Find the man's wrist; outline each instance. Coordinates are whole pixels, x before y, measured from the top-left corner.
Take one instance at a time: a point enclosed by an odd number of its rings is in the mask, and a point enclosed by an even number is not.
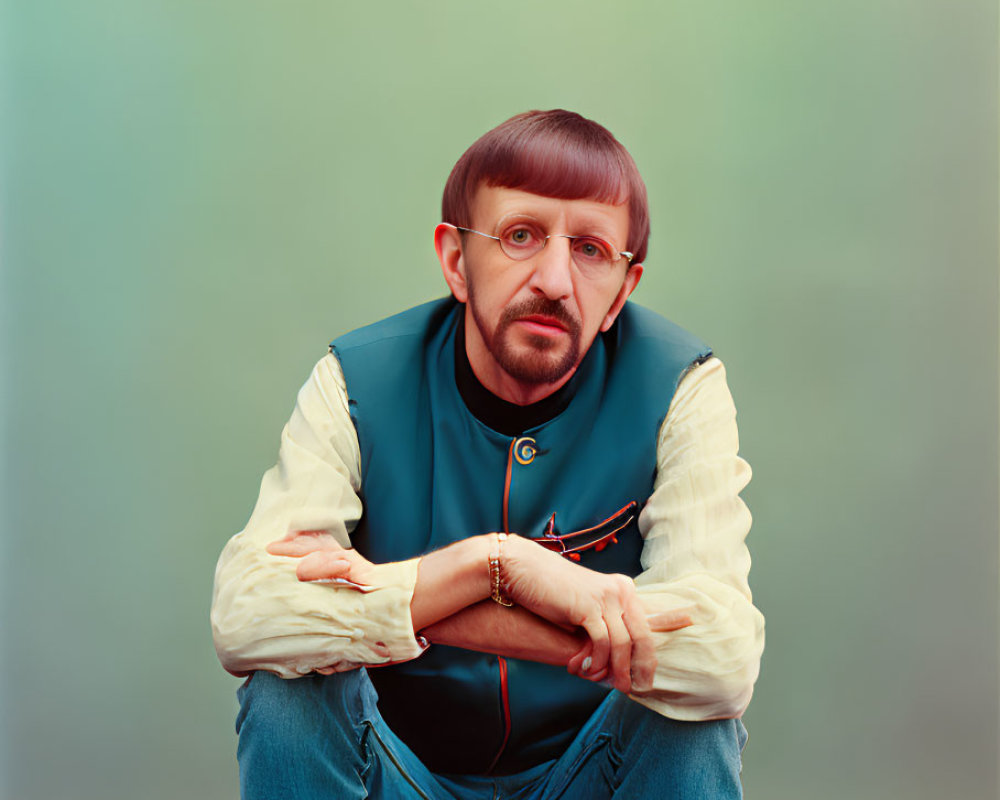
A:
[[[518,560],[525,546],[532,546],[533,543],[516,534],[507,534],[503,549],[503,562]]]
[[[471,537],[465,541],[469,546],[468,558],[469,582],[470,586],[475,586],[475,602],[490,598],[493,590],[493,581],[490,566],[490,560],[496,549],[496,535],[487,533]]]
[[[458,541],[447,547],[427,554],[420,558],[416,585],[411,603],[411,612],[414,629],[418,631],[467,607],[489,598],[491,591],[489,564],[491,536],[483,534]]]
[[[466,538],[444,549],[423,557],[424,559],[437,557],[446,558],[454,565],[453,579],[456,585],[461,587],[460,593],[468,606],[489,598],[492,590],[489,561],[494,545],[495,536],[487,533]]]
[[[490,575],[491,599],[497,604],[506,608],[512,607],[513,603],[509,596],[504,579],[502,564],[504,545],[508,537],[508,533],[496,533],[491,535],[495,540],[494,546],[491,550],[488,563]]]

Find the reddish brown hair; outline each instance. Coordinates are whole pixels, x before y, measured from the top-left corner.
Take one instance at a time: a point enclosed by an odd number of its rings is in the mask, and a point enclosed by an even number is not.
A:
[[[548,111],[530,111],[515,116],[483,135],[461,157],[451,172],[444,190],[442,205],[442,220],[458,226],[471,227],[471,205],[473,197],[481,184],[519,189],[543,196],[564,199],[589,199],[617,205],[628,202],[630,225],[626,249],[634,253],[633,263],[641,263],[646,255],[649,233],[648,203],[645,185],[631,156],[606,128],[573,112],[557,109]]]

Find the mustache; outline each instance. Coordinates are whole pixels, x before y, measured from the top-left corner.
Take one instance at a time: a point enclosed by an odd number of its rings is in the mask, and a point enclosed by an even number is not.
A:
[[[503,313],[499,324],[498,329],[506,328],[516,320],[526,316],[537,315],[551,317],[564,325],[569,333],[575,335],[579,333],[580,323],[560,301],[542,297],[530,297],[506,308]]]

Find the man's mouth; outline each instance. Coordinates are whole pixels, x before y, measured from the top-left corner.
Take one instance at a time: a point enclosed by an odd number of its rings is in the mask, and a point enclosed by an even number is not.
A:
[[[535,314],[518,318],[518,322],[523,324],[525,328],[535,333],[543,335],[553,335],[566,332],[568,328],[564,322],[557,318],[550,316],[539,314]]]

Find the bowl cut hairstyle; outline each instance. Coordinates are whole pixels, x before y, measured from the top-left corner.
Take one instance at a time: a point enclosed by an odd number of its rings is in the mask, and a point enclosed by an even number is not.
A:
[[[634,254],[633,264],[641,264],[646,255],[650,228],[646,187],[630,154],[605,127],[574,112],[556,109],[547,111],[529,111],[514,116],[485,134],[466,150],[453,168],[445,186],[442,203],[442,220],[457,226],[472,228],[471,203],[480,185],[518,189],[543,196],[561,199],[589,199],[614,205],[629,204],[629,234],[624,248]]]

